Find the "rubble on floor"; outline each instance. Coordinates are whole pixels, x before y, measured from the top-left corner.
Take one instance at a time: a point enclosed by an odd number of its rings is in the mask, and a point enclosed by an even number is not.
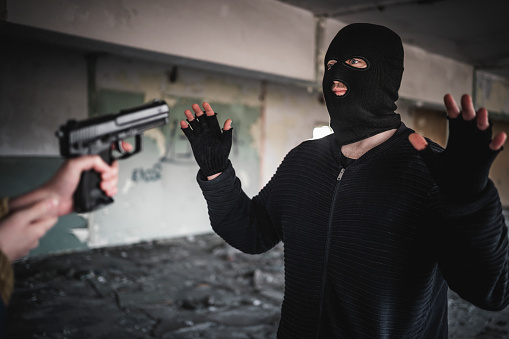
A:
[[[15,290],[8,309],[6,338],[18,339],[33,338],[79,339],[84,338],[120,338],[125,339],[144,338],[273,339],[276,335],[284,286],[283,249],[282,244],[262,255],[246,255],[230,247],[213,233],[200,236],[106,248],[42,257],[28,258],[14,264],[16,280]],[[471,338],[509,338],[509,308],[499,313],[478,310],[451,292],[449,302],[450,324],[450,338],[466,339]]]

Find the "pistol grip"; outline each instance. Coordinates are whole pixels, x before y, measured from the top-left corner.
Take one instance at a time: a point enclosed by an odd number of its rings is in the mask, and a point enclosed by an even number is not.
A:
[[[105,194],[100,187],[101,177],[99,173],[93,170],[82,172],[78,187],[74,194],[74,208],[75,212],[82,213],[89,212],[100,208],[113,202],[113,199]],[[111,165],[112,161],[111,150],[107,149],[99,154],[104,161]]]

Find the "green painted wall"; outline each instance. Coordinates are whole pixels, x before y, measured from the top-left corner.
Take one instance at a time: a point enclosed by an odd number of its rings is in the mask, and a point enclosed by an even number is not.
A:
[[[195,98],[167,97],[171,112],[169,124],[146,132],[143,138],[143,152],[120,162],[119,192],[115,198],[115,203],[95,213],[90,217],[90,246],[107,246],[170,237],[211,232],[205,201],[196,182],[197,165],[194,159],[188,140],[181,131],[179,123],[184,117],[183,112],[194,103],[201,102]],[[209,102],[217,113],[221,125],[228,117],[234,121],[234,138],[230,158],[248,194],[255,194],[260,186],[259,156],[254,142],[258,138],[260,113],[259,109],[245,105],[217,103]]]

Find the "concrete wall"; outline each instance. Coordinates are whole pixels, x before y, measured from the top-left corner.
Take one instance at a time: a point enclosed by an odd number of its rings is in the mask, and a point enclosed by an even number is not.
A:
[[[43,45],[25,45],[3,41],[0,56],[0,155],[58,155],[58,146],[55,133],[60,123],[71,117],[78,119],[83,119],[87,117],[87,96],[86,63],[83,55],[61,48],[48,48]]]
[[[483,71],[476,71],[476,83],[475,92],[478,104],[487,108],[491,112],[498,113],[499,116],[509,116],[509,79],[502,78]]]
[[[145,2],[112,0],[79,2],[69,0],[53,1],[17,0],[7,2],[7,23],[21,32],[25,30],[41,37],[39,42],[21,39],[20,34],[3,40],[0,65],[0,163],[14,163],[11,158],[22,156],[36,167],[40,158],[58,157],[58,144],[53,132],[69,118],[82,119],[88,116],[89,79],[95,78],[94,93],[110,100],[115,95],[147,101],[156,98],[165,99],[172,108],[170,125],[147,133],[144,152],[122,162],[118,195],[115,204],[90,216],[87,229],[76,231],[86,246],[106,246],[210,231],[204,201],[194,179],[197,167],[190,155],[189,145],[177,126],[184,109],[194,102],[210,101],[217,109],[221,121],[233,117],[235,139],[231,158],[248,194],[253,195],[268,181],[287,152],[304,140],[312,137],[313,127],[328,123],[328,115],[320,93],[323,55],[331,39],[344,24],[330,19],[317,20],[309,13],[272,0],[170,1],[154,0]],[[463,93],[471,92],[473,81],[473,67],[430,53],[417,47],[405,45],[405,70],[398,109],[406,124],[412,127],[415,123],[412,113],[416,106],[441,108],[443,95],[449,92],[458,98]],[[0,187],[0,194],[20,194],[12,184],[7,192]],[[95,68],[91,68],[88,56],[92,51],[96,57]],[[6,171],[0,170],[0,179],[7,181]],[[27,190],[26,186],[18,185],[20,190]]]
[[[7,4],[8,22],[31,26],[43,29],[169,55],[234,67],[308,81],[314,79],[314,49],[306,47],[314,45],[314,19],[311,13],[282,3],[269,0],[219,0],[215,1],[199,0],[150,0],[146,1],[128,0],[92,0],[83,2],[68,0],[50,0],[42,2],[37,0],[8,0]],[[258,52],[263,45],[263,53]]]

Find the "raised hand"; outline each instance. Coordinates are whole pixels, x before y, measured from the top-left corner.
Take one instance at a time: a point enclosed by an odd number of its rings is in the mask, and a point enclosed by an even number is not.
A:
[[[473,199],[486,187],[490,167],[496,156],[501,149],[507,137],[505,133],[499,133],[492,140],[492,129],[488,119],[488,112],[484,107],[475,112],[471,97],[464,94],[461,99],[461,112],[451,94],[447,94],[444,99],[449,121],[449,135],[446,150],[438,152],[428,147],[427,141],[421,136],[415,133],[409,136],[410,142],[419,153],[428,166],[439,187],[442,194],[454,200],[463,201]]]
[[[185,110],[185,114],[187,121],[181,121],[181,127],[190,142],[194,156],[200,168],[205,176],[210,180],[216,177],[224,171],[228,165],[228,158],[232,143],[232,132],[231,121],[229,118],[225,123],[222,132],[216,115],[211,107],[208,103],[204,102],[203,105],[204,113],[198,104],[193,104],[192,108],[195,114],[194,116],[190,110]]]

